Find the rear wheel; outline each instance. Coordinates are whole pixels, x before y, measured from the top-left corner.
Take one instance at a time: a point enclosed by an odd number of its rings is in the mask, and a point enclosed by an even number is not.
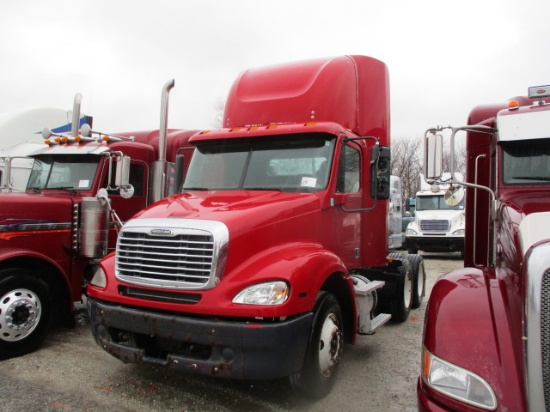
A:
[[[0,359],[5,359],[25,354],[37,349],[41,344],[49,331],[51,322],[51,302],[48,288],[45,282],[30,275],[27,271],[20,269],[5,269],[0,272]]]
[[[409,254],[407,258],[410,261],[413,278],[413,283],[412,287],[413,291],[412,296],[412,308],[415,309],[421,306],[423,299],[425,295],[425,289],[426,275],[423,257],[419,255],[415,254]]]
[[[413,293],[413,275],[409,261],[401,255],[397,256],[391,256],[394,254],[390,254],[390,256],[397,260],[401,260],[401,265],[399,268],[399,278],[397,284],[397,293],[395,298],[390,302],[391,310],[392,320],[396,322],[403,322],[408,319],[412,305]]]
[[[291,385],[295,390],[310,398],[319,399],[327,395],[333,387],[337,374],[339,362],[343,353],[343,320],[340,306],[336,298],[330,293],[323,292],[318,298],[315,309],[313,325],[302,369],[300,372],[294,374],[289,377]]]

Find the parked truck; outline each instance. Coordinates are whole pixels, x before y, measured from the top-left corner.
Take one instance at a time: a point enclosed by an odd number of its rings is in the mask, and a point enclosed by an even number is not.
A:
[[[128,221],[121,230],[116,251],[102,260],[87,289],[88,305],[94,339],[107,352],[122,361],[174,368],[187,372],[234,379],[267,380],[288,377],[293,388],[316,399],[326,395],[334,383],[345,343],[355,343],[359,335],[371,335],[391,318],[398,323],[407,320],[411,309],[422,299],[424,283],[414,281],[424,277],[422,257],[415,255],[408,259],[397,253],[388,254],[388,206],[390,175],[389,93],[387,68],[383,62],[366,56],[343,56],[247,70],[236,79],[226,101],[222,130],[204,130],[189,139],[196,149],[181,193],[165,198]]]
[[[421,411],[478,411],[482,410],[515,411],[546,411],[550,409],[550,320],[550,161],[550,105],[543,99],[550,97],[550,86],[528,88],[528,97],[516,97],[507,104],[476,106],[470,113],[467,126],[451,128],[451,149],[457,135],[466,135],[466,181],[459,181],[454,174],[452,182],[466,187],[466,227],[464,268],[445,274],[434,286],[427,306],[423,336],[423,349],[421,375],[418,381],[418,404]],[[426,132],[427,178],[436,181],[440,175],[441,143],[440,127]]]
[[[420,178],[420,189],[416,194],[415,200],[414,217],[407,226],[406,233],[407,252],[415,254],[420,250],[430,252],[464,252],[464,189],[460,184],[454,183],[451,199],[445,198],[452,192],[449,192],[450,173],[443,173],[439,183],[428,184],[421,173]],[[455,173],[459,182],[463,180],[461,173]]]
[[[118,227],[125,221],[152,202],[169,193],[170,184],[164,185],[165,178],[177,186],[176,174],[171,170],[184,170],[192,152],[187,140],[196,131],[175,131],[168,133],[161,116],[161,129],[129,134],[135,137],[116,137],[92,132],[88,124],[84,125],[79,134],[78,125],[81,95],[76,95],[71,132],[53,134],[48,128],[43,131],[47,144],[32,153],[32,169],[24,194],[8,191],[0,192],[0,359],[25,354],[39,347],[53,322],[74,324],[73,303],[81,300],[86,281],[91,278],[100,259],[114,249]],[[166,97],[174,82],[168,82],[162,95]],[[10,176],[10,162],[5,173]],[[172,166],[178,156],[178,167]]]

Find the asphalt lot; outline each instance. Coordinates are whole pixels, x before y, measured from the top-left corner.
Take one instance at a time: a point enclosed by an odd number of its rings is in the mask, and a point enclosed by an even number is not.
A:
[[[419,308],[412,311],[408,321],[401,324],[390,324],[382,328],[373,336],[360,336],[356,345],[346,346],[338,380],[332,392],[322,400],[313,402],[301,398],[290,389],[287,380],[254,382],[225,380],[185,374],[151,366],[124,364],[109,355],[96,345],[91,335],[85,308],[79,305],[76,315],[78,326],[72,330],[62,329],[53,331],[41,349],[32,354],[0,362],[0,411],[103,411],[107,410],[126,411],[302,411],[376,411],[393,412],[416,411],[416,381],[419,372],[421,337],[427,297]],[[463,265],[459,254],[422,254],[425,259],[427,274],[427,296],[435,280],[443,273]]]

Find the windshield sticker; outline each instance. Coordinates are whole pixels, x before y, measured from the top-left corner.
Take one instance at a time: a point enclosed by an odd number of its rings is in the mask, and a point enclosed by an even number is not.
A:
[[[89,180],[87,179],[83,179],[79,181],[79,183],[78,187],[81,188],[87,188],[89,185]]]
[[[302,177],[301,184],[302,187],[315,187],[316,185],[317,178],[313,177]]]

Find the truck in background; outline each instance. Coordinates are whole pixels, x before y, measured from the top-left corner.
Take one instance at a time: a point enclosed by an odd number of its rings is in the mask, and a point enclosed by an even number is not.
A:
[[[44,147],[42,135],[43,128],[47,127],[54,133],[65,133],[70,132],[72,125],[72,112],[66,110],[50,108],[42,108],[19,111],[14,113],[6,113],[0,114],[0,191],[24,191],[32,166],[33,160],[29,156]],[[79,127],[86,123],[92,126],[92,116],[82,115],[79,119]],[[10,174],[8,180],[5,172],[6,168],[6,163],[10,163]]]
[[[543,100],[550,97],[550,86],[528,88],[528,97],[517,97],[504,104],[476,106],[470,113],[467,126],[451,128],[451,160],[454,164],[454,142],[457,134],[466,134],[466,181],[460,181],[451,169],[452,183],[466,186],[466,231],[463,269],[444,274],[434,285],[427,308],[423,336],[422,366],[417,388],[419,411],[494,411],[546,411],[550,409],[550,320],[550,161],[550,105]],[[427,159],[425,167],[427,178],[437,181],[441,173],[441,128],[432,128],[426,132]]]
[[[102,260],[87,288],[87,300],[94,338],[103,349],[122,361],[169,367],[188,372],[226,378],[258,380],[288,377],[293,388],[312,398],[324,397],[334,384],[345,343],[355,343],[359,335],[371,335],[391,318],[398,323],[407,320],[412,306],[418,306],[424,292],[416,282],[424,268],[421,256],[388,255],[388,210],[390,182],[389,86],[387,68],[383,62],[364,56],[341,56],[244,71],[235,81],[229,93],[224,114],[223,129],[203,131],[189,139],[195,150],[182,192],[159,201],[124,224],[118,239],[116,252]]]
[[[48,129],[42,131],[47,143],[30,155],[33,161],[32,170],[24,193],[5,191],[0,193],[0,358],[7,358],[30,352],[40,346],[53,322],[74,324],[73,303],[81,301],[86,281],[92,277],[100,259],[115,247],[118,230],[122,223],[151,203],[179,189],[177,181],[187,166],[192,153],[188,140],[195,131],[174,131],[168,134],[166,129],[167,95],[173,84],[172,80],[163,89],[163,107],[160,130],[126,134],[134,137],[112,136],[92,132],[88,124],[83,125],[80,134],[78,128],[81,95],[76,94],[71,133],[53,133]],[[5,174],[10,175],[9,162]]]
[[[451,182],[451,173],[443,173],[439,183],[429,184],[421,173],[420,178],[420,190],[416,193],[414,218],[408,225],[406,231],[406,242],[408,253],[416,254],[420,250],[430,252],[464,252],[464,189],[460,184]],[[463,180],[461,173],[456,173],[459,182]],[[446,194],[452,198],[446,199]]]

